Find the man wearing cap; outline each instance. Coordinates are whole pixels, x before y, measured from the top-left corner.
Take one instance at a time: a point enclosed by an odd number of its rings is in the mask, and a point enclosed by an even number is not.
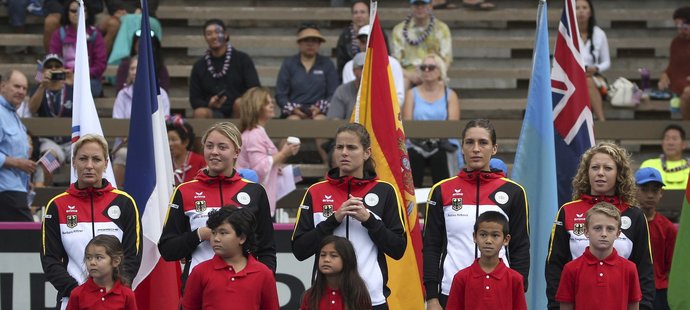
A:
[[[683,153],[686,147],[686,133],[682,126],[675,124],[669,124],[663,131],[661,145],[663,153],[657,158],[648,159],[641,163],[641,167],[651,167],[656,169],[660,172],[665,185],[664,189],[671,190],[685,190],[687,186],[688,178],[690,171],[690,158],[683,157]]]
[[[399,105],[402,106],[404,102],[405,90],[405,82],[402,68],[399,61],[393,57],[389,56],[388,58],[393,78]],[[367,50],[367,40],[371,29],[369,25],[366,25],[360,28],[358,35],[359,48],[363,52]],[[355,79],[352,68],[352,61],[350,61],[345,64],[342,76],[343,85]]]
[[[34,221],[27,202],[27,193],[29,181],[29,175],[35,171],[37,164],[29,159],[29,140],[25,128],[15,111],[20,105],[26,95],[28,82],[24,74],[16,70],[12,70],[3,76],[0,85],[0,205],[0,221]]]
[[[41,117],[53,117],[57,118],[66,117],[72,117],[73,88],[72,83],[72,72],[64,69],[64,62],[57,54],[49,54],[45,56],[41,66],[42,71],[37,72],[37,79],[40,83],[31,92],[29,103],[29,111],[34,115]],[[50,150],[60,163],[69,162],[71,149],[70,137],[43,137],[39,138],[39,147],[41,154]],[[33,181],[39,184],[50,184],[50,175],[45,173],[42,169],[38,169],[34,177]]]
[[[398,59],[401,63],[403,69],[406,82],[406,89],[421,82],[421,77],[415,68],[422,63],[423,58],[430,53],[435,53],[441,56],[449,67],[453,60],[452,47],[452,40],[449,28],[446,24],[434,17],[432,10],[431,0],[410,0],[412,13],[406,17],[404,21],[395,26],[393,30],[393,45],[392,56]]]
[[[192,69],[190,79],[189,96],[191,105],[194,109],[194,118],[239,118],[239,106],[238,99],[249,89],[260,85],[258,75],[252,60],[247,54],[236,49],[230,43],[224,22],[218,19],[211,19],[206,22],[203,29],[206,42],[209,48],[204,56],[195,63]]]
[[[299,49],[299,53],[284,60],[282,64],[277,78],[276,89],[276,101],[282,112],[282,117],[293,120],[308,119],[313,119],[317,120],[326,119],[330,100],[339,84],[339,78],[334,64],[328,57],[320,55],[318,51],[321,44],[326,41],[316,25],[309,24],[300,26],[297,35],[297,42]],[[316,148],[323,161],[327,163],[327,153],[320,147]],[[325,140],[316,139],[317,145],[321,145]]]
[[[664,185],[660,172],[656,168],[646,167],[638,170],[635,175],[637,190],[637,200],[647,219],[649,230],[653,261],[655,280],[656,293],[653,304],[655,309],[669,309],[667,298],[668,278],[670,270],[677,232],[676,228],[672,222],[662,214],[655,212],[661,198]]]

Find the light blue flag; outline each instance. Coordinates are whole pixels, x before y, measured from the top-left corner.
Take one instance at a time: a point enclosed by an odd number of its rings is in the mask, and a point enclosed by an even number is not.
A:
[[[525,188],[531,209],[529,213],[530,233],[530,250],[531,260],[529,280],[529,288],[526,297],[529,309],[547,309],[546,284],[544,273],[550,233],[558,206],[557,195],[553,116],[550,71],[550,60],[546,2],[542,0],[539,4],[532,70],[525,116],[523,121],[514,164],[512,178]]]

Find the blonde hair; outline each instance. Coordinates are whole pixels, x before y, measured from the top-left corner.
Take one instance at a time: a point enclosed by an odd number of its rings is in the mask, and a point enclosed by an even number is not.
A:
[[[237,150],[239,151],[242,145],[241,134],[236,125],[231,122],[220,122],[213,125],[207,129],[202,138],[201,143],[205,144],[209,134],[214,131],[216,131],[231,140]]]
[[[633,206],[637,204],[636,195],[635,196],[636,188],[633,171],[630,165],[631,160],[630,155],[626,150],[612,142],[608,141],[604,141],[599,143],[585,152],[582,157],[575,176],[572,181],[573,191],[573,199],[577,200],[583,195],[587,195],[591,193],[591,185],[589,181],[589,168],[592,158],[596,154],[605,154],[610,156],[616,164],[617,171],[615,189],[615,195],[620,197],[623,202]]]
[[[262,109],[265,105],[269,103],[268,98],[271,94],[268,88],[262,87],[254,87],[246,91],[240,100],[240,124],[239,128],[240,132],[244,132],[246,130],[257,128]]]
[[[72,159],[76,158],[76,155],[78,151],[84,144],[89,143],[96,143],[102,148],[103,152],[104,159],[108,162],[108,155],[109,151],[107,142],[103,136],[94,134],[87,134],[80,137],[77,142],[73,143],[73,150]]]
[[[436,53],[432,53],[428,54],[423,58],[422,63],[423,65],[423,61],[429,58],[433,59],[436,66],[439,71],[440,75],[440,80],[445,83],[449,83],[449,79],[447,75],[447,69],[448,69],[447,65],[441,56],[440,56]],[[419,67],[418,70],[420,70]]]
[[[587,212],[585,222],[585,227],[589,227],[590,222],[591,218],[594,214],[601,214],[613,218],[617,221],[617,228],[620,229],[621,227],[621,218],[620,211],[613,205],[607,202],[601,202],[597,203],[591,208]]]

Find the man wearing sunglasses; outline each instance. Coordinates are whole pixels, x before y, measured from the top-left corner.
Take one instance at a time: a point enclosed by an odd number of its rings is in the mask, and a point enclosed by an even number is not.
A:
[[[658,86],[659,90],[664,90],[668,89],[680,98],[671,100],[680,100],[679,107],[684,120],[690,120],[690,60],[690,29],[690,7],[681,7],[674,12],[673,16],[678,32],[677,36],[672,40],[669,52],[669,62],[667,68],[661,75],[659,79]]]
[[[448,67],[453,61],[452,46],[452,38],[448,26],[433,15],[431,0],[410,0],[411,13],[406,17],[404,21],[395,26],[393,30],[392,56],[399,60],[404,70],[405,84],[406,89],[421,83],[421,76],[416,69],[421,64],[423,59],[426,55],[434,53],[440,55]]]

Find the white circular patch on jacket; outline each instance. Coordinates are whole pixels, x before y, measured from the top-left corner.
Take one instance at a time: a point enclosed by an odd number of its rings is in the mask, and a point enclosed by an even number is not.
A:
[[[626,216],[622,216],[621,219],[621,229],[626,229],[630,228],[631,224],[632,221],[631,221],[630,217]]]
[[[107,211],[108,216],[113,219],[119,219],[121,215],[121,211],[119,207],[120,206],[114,205],[110,207],[109,207]]]
[[[368,206],[376,206],[379,202],[379,198],[377,194],[373,193],[370,193],[365,196],[364,201]]]
[[[509,197],[506,192],[500,191],[496,193],[494,197],[495,201],[500,204],[505,204],[508,202],[509,198]]]
[[[241,192],[237,194],[237,198],[238,202],[244,205],[248,205],[250,203],[251,199],[248,193],[244,192]]]

